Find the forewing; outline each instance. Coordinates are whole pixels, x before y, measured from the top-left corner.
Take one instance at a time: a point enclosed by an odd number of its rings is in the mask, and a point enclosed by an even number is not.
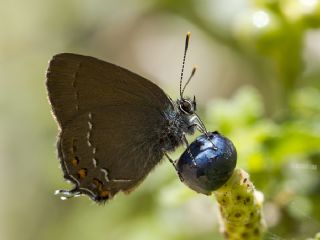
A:
[[[115,65],[91,57],[68,53],[63,53],[54,56],[50,62],[47,74],[47,86],[49,99],[51,103],[54,114],[59,124],[63,128],[69,120],[80,114],[85,113],[95,108],[102,106],[111,106],[131,104],[160,108],[169,103],[168,97],[158,86],[144,78],[125,69]]]

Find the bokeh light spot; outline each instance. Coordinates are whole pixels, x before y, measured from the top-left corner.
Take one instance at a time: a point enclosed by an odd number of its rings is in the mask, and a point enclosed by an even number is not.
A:
[[[256,11],[253,15],[252,19],[253,23],[256,27],[261,28],[265,27],[269,24],[270,20],[270,19],[269,15],[264,11],[260,10],[258,11]]]

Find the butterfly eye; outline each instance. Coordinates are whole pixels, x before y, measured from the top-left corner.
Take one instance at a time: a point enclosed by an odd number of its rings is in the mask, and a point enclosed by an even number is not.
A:
[[[193,114],[194,112],[193,103],[189,102],[191,101],[186,100],[182,100],[180,103],[180,107],[181,111],[183,111],[185,113],[189,114]]]

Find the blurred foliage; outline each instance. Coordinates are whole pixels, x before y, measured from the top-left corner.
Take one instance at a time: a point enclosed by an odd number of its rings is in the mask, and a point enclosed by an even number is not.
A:
[[[299,236],[301,229],[313,226],[313,231],[319,230],[320,212],[318,203],[320,191],[319,187],[320,181],[319,175],[320,145],[320,112],[316,103],[320,103],[320,93],[318,89],[308,87],[296,91],[291,95],[290,104],[292,111],[291,118],[279,123],[272,119],[265,116],[261,96],[251,87],[244,87],[230,100],[215,101],[209,104],[207,115],[209,129],[214,128],[218,129],[233,140],[238,151],[238,166],[249,171],[256,187],[264,193],[267,200],[266,206],[276,209],[282,217],[266,216],[274,226],[268,231],[284,234],[287,238]]]
[[[62,175],[53,149],[57,128],[50,114],[44,83],[44,75],[48,60],[54,53],[66,51],[91,55],[121,64],[135,71],[149,73],[150,79],[171,78],[177,72],[165,71],[173,65],[176,70],[181,64],[174,65],[170,60],[179,58],[174,51],[180,44],[184,33],[189,30],[198,34],[193,39],[202,38],[201,44],[190,46],[201,50],[201,63],[214,70],[205,76],[206,82],[193,88],[195,95],[202,86],[205,94],[200,102],[209,102],[205,108],[199,103],[200,113],[209,130],[218,130],[233,141],[238,151],[238,167],[247,170],[254,185],[265,195],[265,217],[269,228],[265,239],[306,239],[314,236],[320,229],[320,53],[319,47],[320,0],[182,0],[173,1],[165,0],[104,1],[100,0],[85,1],[41,0],[21,1],[1,1],[0,64],[0,182],[1,186],[0,239],[62,239],[109,239],[175,239],[180,240],[203,239],[222,239],[219,228],[215,198],[196,194],[180,183],[171,165],[166,162],[157,168],[136,191],[125,197],[122,193],[103,207],[92,204],[85,198],[78,198],[63,202],[52,194],[56,188],[71,187],[66,183],[62,183]],[[179,45],[165,46],[163,36],[171,36],[178,32]],[[168,62],[152,62],[163,55]],[[177,82],[172,81],[171,89],[177,90]],[[180,149],[171,157],[179,158]],[[152,35],[150,42],[145,41]]]
[[[309,238],[306,240],[319,240],[320,238],[320,233],[317,233],[315,237],[313,238]]]

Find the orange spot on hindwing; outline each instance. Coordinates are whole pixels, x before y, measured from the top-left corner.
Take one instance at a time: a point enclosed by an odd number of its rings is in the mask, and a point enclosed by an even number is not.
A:
[[[74,167],[78,166],[79,162],[79,159],[76,155],[71,161],[71,162]]]
[[[77,173],[79,178],[83,178],[87,176],[87,174],[88,170],[85,168],[80,169]]]

